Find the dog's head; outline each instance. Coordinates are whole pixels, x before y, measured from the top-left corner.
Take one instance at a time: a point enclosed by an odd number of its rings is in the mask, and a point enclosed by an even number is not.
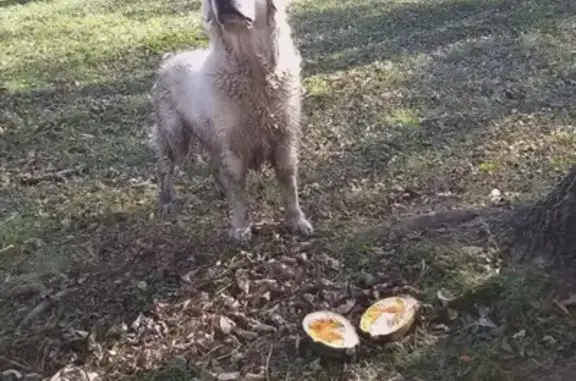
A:
[[[240,31],[253,28],[260,29],[269,26],[271,21],[276,13],[284,10],[285,0],[203,0],[203,13],[205,21],[211,24],[214,23],[230,31]]]

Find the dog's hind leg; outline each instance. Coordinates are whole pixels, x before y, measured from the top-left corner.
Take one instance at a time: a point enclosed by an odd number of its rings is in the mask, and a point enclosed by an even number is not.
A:
[[[170,214],[173,210],[173,200],[174,196],[173,183],[173,179],[176,165],[175,161],[171,159],[170,155],[163,155],[158,161],[160,186],[158,198],[158,205],[162,214]]]
[[[180,166],[183,162],[187,153],[190,140],[190,134],[186,131],[177,114],[165,110],[159,116],[155,134],[158,157],[158,167],[159,185],[158,206],[162,214],[170,214],[173,210],[173,202],[175,193],[173,187],[173,180],[176,166]]]
[[[313,231],[313,227],[306,218],[300,207],[299,202],[297,179],[297,171],[298,163],[297,150],[292,142],[284,142],[275,149],[272,162],[275,171],[276,177],[281,189],[283,195],[286,211],[285,222],[289,230],[294,234],[300,234],[306,236],[310,235]]]
[[[230,197],[229,190],[230,186],[227,178],[222,170],[222,160],[220,152],[213,151],[210,156],[210,168],[216,187],[218,193],[220,197],[225,198]]]

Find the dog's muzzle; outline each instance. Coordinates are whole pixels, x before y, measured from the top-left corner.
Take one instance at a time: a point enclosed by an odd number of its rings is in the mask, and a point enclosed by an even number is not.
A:
[[[214,0],[215,11],[218,22],[222,24],[243,24],[249,26],[253,23],[255,16],[254,5],[253,0]]]

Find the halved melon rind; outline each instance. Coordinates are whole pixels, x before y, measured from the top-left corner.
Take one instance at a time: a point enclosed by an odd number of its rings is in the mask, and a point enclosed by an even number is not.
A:
[[[359,344],[360,340],[358,335],[352,323],[343,316],[331,311],[317,311],[306,315],[302,322],[303,329],[307,335],[313,342],[318,343],[331,348],[344,350],[347,349],[352,348]],[[331,342],[323,340],[315,336],[309,326],[316,321],[326,319],[339,323],[342,327],[337,328],[337,332],[342,336],[342,342]]]
[[[363,314],[360,319],[359,326],[361,332],[373,338],[382,337],[384,338],[394,336],[398,334],[402,335],[407,332],[414,322],[420,304],[415,298],[408,296],[394,296],[379,300],[370,306]]]

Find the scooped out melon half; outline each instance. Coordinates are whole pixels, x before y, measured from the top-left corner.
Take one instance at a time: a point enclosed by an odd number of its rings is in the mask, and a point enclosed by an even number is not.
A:
[[[359,327],[361,332],[373,339],[391,341],[399,339],[409,332],[415,322],[417,314],[420,308],[420,304],[415,298],[408,296],[395,296],[382,299],[374,303],[365,311],[361,317]]]
[[[337,354],[337,353],[346,354],[353,354],[360,341],[357,333],[353,325],[343,316],[334,312],[324,310],[310,313],[303,319],[302,324],[304,330],[309,339],[314,343],[317,348],[322,348],[324,353]]]

